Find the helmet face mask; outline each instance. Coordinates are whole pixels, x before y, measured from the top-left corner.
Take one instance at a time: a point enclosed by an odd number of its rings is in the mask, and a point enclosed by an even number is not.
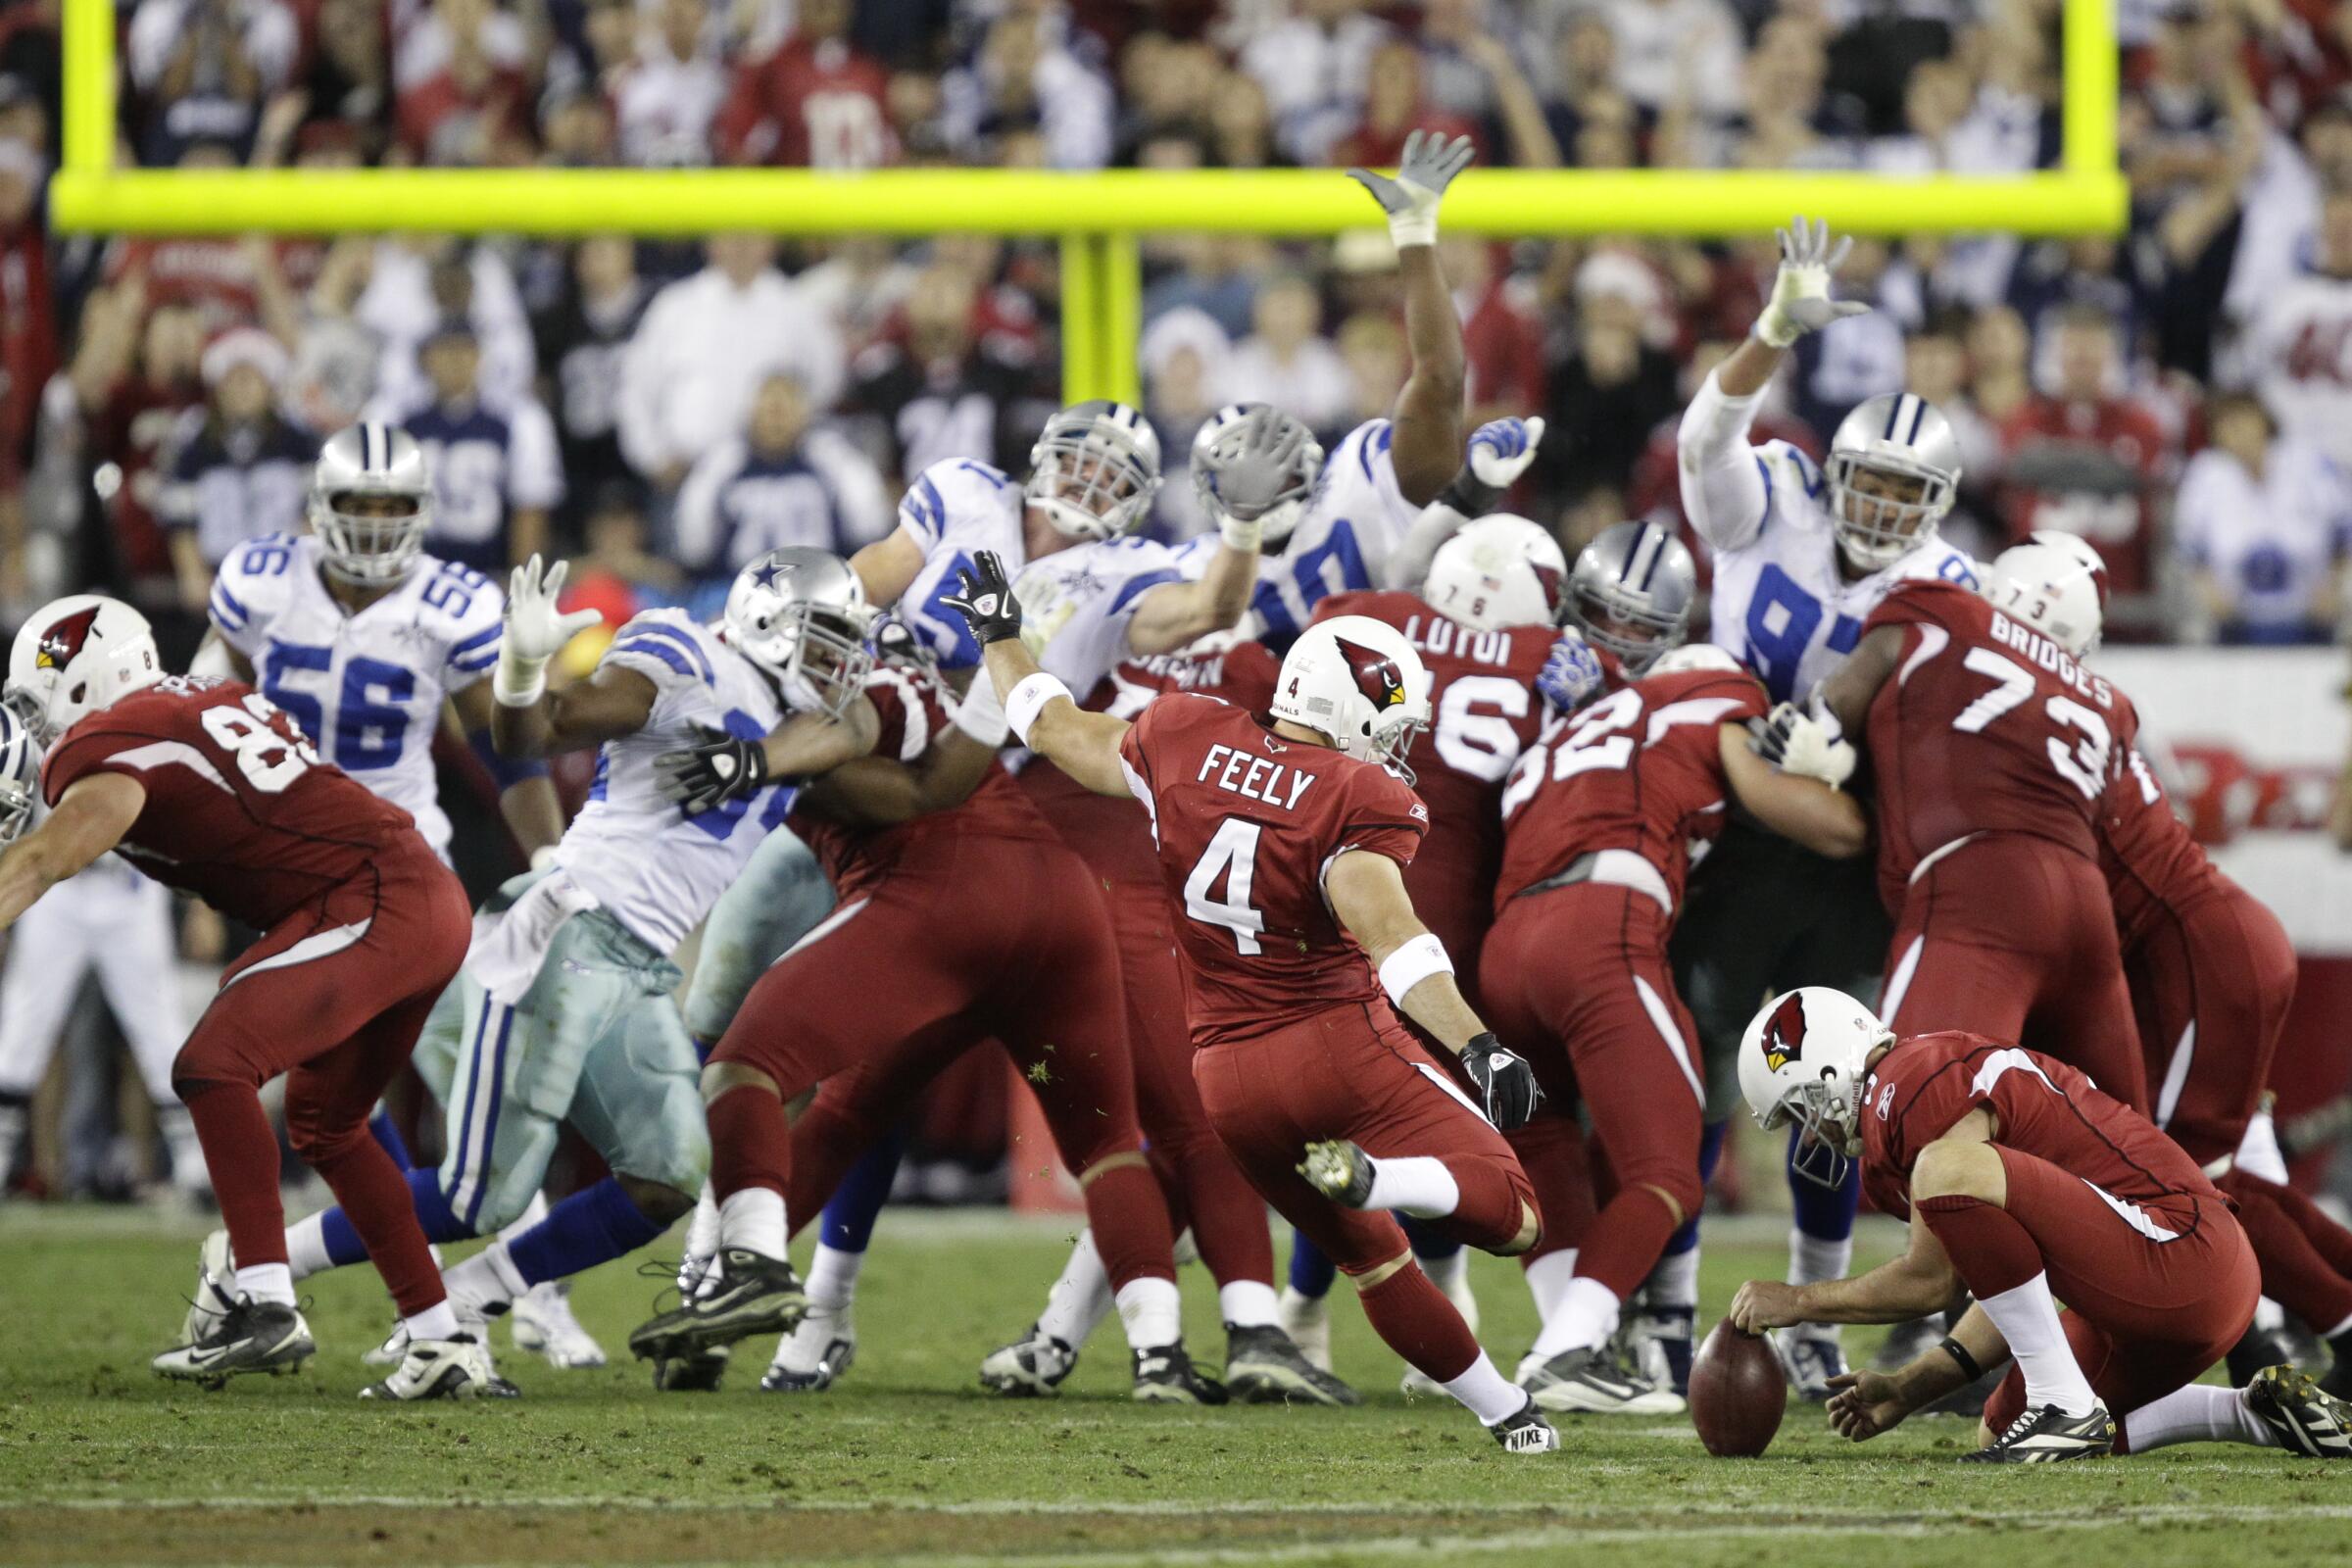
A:
[[[1838,1185],[1861,1151],[1861,1113],[1872,1058],[1895,1038],[1867,1006],[1831,987],[1802,987],[1774,998],[1750,1019],[1738,1049],[1737,1065],[1741,1094],[1760,1128],[1768,1132],[1794,1125],[1800,1135],[1789,1164],[1800,1177],[1828,1186]]]
[[[1122,405],[1097,400],[1065,409],[1049,419],[1030,455],[1032,471],[1023,489],[1029,505],[1040,510],[1056,530],[1077,539],[1108,540],[1130,533],[1145,521],[1161,481],[1158,441],[1139,413]]]
[[[1825,468],[1833,528],[1845,562],[1864,573],[1884,569],[1934,538],[1939,523],[1955,502],[1962,467],[1959,441],[1948,419],[1924,399],[1906,392],[1872,397],[1852,410],[1836,430]]]
[[[0,706],[0,846],[15,842],[29,824],[33,813],[41,755],[28,715],[13,692]]]
[[[396,427],[365,421],[334,434],[322,447],[313,476],[307,511],[313,531],[321,541],[326,571],[339,581],[362,588],[386,588],[402,582],[411,570],[432,522],[433,491],[427,457],[417,442]]]
[[[1271,420],[1286,426],[1302,425],[1295,417],[1265,403],[1244,402],[1223,406],[1200,427],[1192,444],[1190,473],[1202,516],[1213,516],[1216,477],[1221,465],[1238,455],[1257,420]],[[1282,498],[1260,519],[1260,555],[1280,556],[1302,516],[1322,471],[1325,453],[1309,432],[1299,446],[1295,472]]]
[[[1641,677],[1661,655],[1684,644],[1696,595],[1696,569],[1687,547],[1670,531],[1650,522],[1629,521],[1605,529],[1579,553],[1570,578],[1567,617],[1592,643],[1615,656],[1629,676]]]
[[[770,552],[744,568],[731,588],[724,615],[726,641],[777,682],[792,709],[838,718],[861,694],[875,659],[867,637],[874,618],[858,578],[841,559],[823,551],[797,547]]]

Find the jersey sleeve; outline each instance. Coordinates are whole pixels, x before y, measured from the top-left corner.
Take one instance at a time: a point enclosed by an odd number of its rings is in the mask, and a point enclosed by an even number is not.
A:
[[[1167,692],[1152,699],[1123,733],[1119,745],[1120,763],[1131,791],[1156,816],[1155,795],[1157,772],[1155,758],[1168,743],[1173,731],[1194,715],[1217,710],[1225,706],[1216,699],[1194,693]]]
[[[897,670],[878,667],[869,677],[863,691],[876,711],[880,725],[873,755],[911,764],[925,754],[941,727],[944,716],[936,703],[910,677]]]
[[[208,617],[223,642],[250,662],[267,641],[268,633],[288,603],[298,543],[289,535],[274,534],[258,537],[232,550],[220,565],[208,605]]]
[[[1385,770],[1367,767],[1356,772],[1341,802],[1339,830],[1334,842],[1333,857],[1354,850],[1386,856],[1404,867],[1411,864],[1429,825],[1429,810],[1410,787]]]
[[[440,680],[445,692],[452,694],[466,689],[488,675],[497,663],[503,640],[504,595],[486,576],[455,562],[440,564],[424,592],[425,613],[443,648]]]
[[[601,659],[598,667],[615,666],[636,672],[652,682],[658,697],[646,729],[660,728],[676,721],[682,711],[699,698],[716,691],[715,669],[690,618],[680,610],[659,610],[643,612],[623,624]]]
[[[1391,420],[1379,417],[1359,425],[1349,432],[1327,460],[1319,484],[1326,490],[1349,490],[1360,498],[1368,489],[1392,517],[1410,518],[1421,510],[1405,499],[1398,486],[1393,463],[1394,426]]]
[[[78,725],[43,758],[39,780],[41,801],[53,808],[73,784],[98,770],[121,772],[145,782],[145,768],[119,760],[122,753],[153,742],[153,735],[128,733],[97,722]],[[191,750],[183,745],[178,750]]]
[[[938,547],[949,527],[947,490],[954,488],[955,463],[951,460],[933,464],[914,478],[903,496],[898,511],[898,524],[911,536],[927,557]]]

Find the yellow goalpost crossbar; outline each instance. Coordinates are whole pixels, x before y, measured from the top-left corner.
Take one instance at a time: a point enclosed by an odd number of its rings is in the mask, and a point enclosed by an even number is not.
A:
[[[65,0],[63,162],[50,186],[51,222],[58,231],[158,234],[411,232],[573,235],[603,230],[665,236],[749,228],[796,235],[974,233],[1061,236],[1065,397],[1134,396],[1141,298],[1137,235],[1158,231],[1205,231],[1310,237],[1369,226],[1364,193],[1332,171],[1132,171],[891,170],[854,175],[789,169],[538,171],[415,170],[173,172],[116,168],[116,63],[114,0]],[[2015,176],[1894,176],[1834,172],[1476,170],[1448,194],[1444,215],[1449,231],[1523,236],[1610,233],[1716,237],[1766,231],[1798,212],[1861,234],[1993,231],[2038,236],[2119,231],[2126,220],[2128,190],[2117,162],[2117,56],[2112,0],[2065,0],[2061,167]]]

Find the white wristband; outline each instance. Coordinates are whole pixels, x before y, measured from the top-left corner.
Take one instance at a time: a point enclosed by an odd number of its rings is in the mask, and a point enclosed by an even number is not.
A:
[[[1437,243],[1438,227],[1437,205],[1433,199],[1426,211],[1412,209],[1389,215],[1389,226],[1394,246],[1399,250],[1412,246],[1433,246]]]
[[[1225,547],[1252,557],[1258,553],[1263,538],[1263,522],[1261,518],[1241,519],[1220,507],[1215,509],[1220,541]]]
[[[1004,706],[997,697],[991,677],[984,667],[975,677],[970,687],[956,708],[952,720],[955,727],[981,744],[992,748],[1003,747],[1010,728]]]
[[[1017,684],[1004,705],[1010,728],[1027,746],[1031,727],[1046,705],[1056,698],[1075,701],[1068,688],[1055,677],[1041,671],[1025,678]]]
[[[1442,941],[1435,934],[1425,933],[1396,948],[1379,966],[1378,978],[1393,1004],[1401,1008],[1406,996],[1415,985],[1434,974],[1453,974],[1454,968]]]
[[[494,673],[494,697],[500,705],[514,708],[529,708],[537,703],[545,689],[544,670],[547,659],[528,660],[507,655],[503,650]]]

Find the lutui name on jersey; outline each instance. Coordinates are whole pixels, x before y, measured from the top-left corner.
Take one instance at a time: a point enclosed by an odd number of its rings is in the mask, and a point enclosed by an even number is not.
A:
[[[1293,810],[1317,777],[1218,743],[1209,748],[1196,782],[1208,780],[1212,772],[1217,773],[1215,787],[1287,810]]]

